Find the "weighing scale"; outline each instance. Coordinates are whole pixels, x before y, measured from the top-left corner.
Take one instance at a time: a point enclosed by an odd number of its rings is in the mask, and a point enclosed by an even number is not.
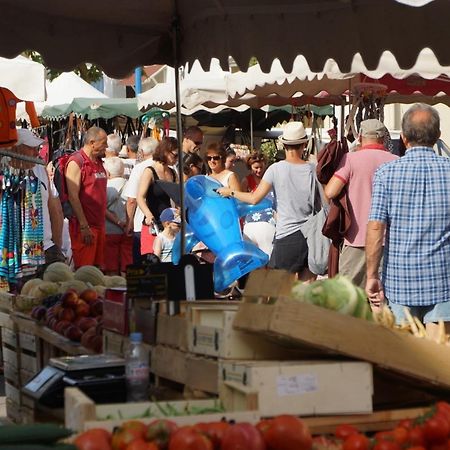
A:
[[[125,359],[110,355],[91,355],[69,356],[50,359],[48,364],[22,388],[22,392],[44,406],[52,408],[62,408],[64,404],[64,388],[69,387],[77,387],[97,403],[118,403],[126,401],[125,367]]]

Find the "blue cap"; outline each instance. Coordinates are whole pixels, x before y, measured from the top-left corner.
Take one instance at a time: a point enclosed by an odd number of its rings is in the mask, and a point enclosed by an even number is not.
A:
[[[182,221],[181,220],[177,213],[176,209],[172,208],[167,208],[162,211],[162,212],[160,216],[160,221],[163,222],[170,222],[179,223]]]
[[[133,332],[135,333],[131,333],[129,337],[131,342],[142,342],[143,336],[141,332]]]

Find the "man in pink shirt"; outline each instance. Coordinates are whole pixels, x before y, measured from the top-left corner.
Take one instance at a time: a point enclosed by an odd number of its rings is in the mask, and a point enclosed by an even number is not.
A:
[[[337,170],[325,188],[325,195],[329,198],[336,198],[346,186],[350,209],[351,225],[344,238],[344,243],[339,260],[339,273],[348,277],[354,283],[364,289],[366,282],[365,247],[366,229],[371,205],[373,176],[376,169],[382,164],[398,158],[385,149],[383,142],[387,131],[383,123],[375,118],[361,122],[359,133],[360,146],[357,151],[345,154]]]

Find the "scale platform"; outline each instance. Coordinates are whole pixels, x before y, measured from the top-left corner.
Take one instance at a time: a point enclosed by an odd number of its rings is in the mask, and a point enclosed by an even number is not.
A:
[[[64,387],[77,387],[97,403],[126,402],[125,359],[112,355],[100,355],[68,356],[59,358],[51,358],[48,365],[37,374],[22,388],[22,392],[43,406],[53,408],[62,408],[64,404]]]

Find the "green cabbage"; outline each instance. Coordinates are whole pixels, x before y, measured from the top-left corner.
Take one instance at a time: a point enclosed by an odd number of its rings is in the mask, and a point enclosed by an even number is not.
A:
[[[372,320],[372,314],[364,291],[355,285],[347,278],[341,275],[335,277],[330,279],[322,279],[309,284],[305,284],[298,282],[293,286],[291,294],[293,298],[299,300],[329,309],[343,314],[350,315],[368,320]]]

